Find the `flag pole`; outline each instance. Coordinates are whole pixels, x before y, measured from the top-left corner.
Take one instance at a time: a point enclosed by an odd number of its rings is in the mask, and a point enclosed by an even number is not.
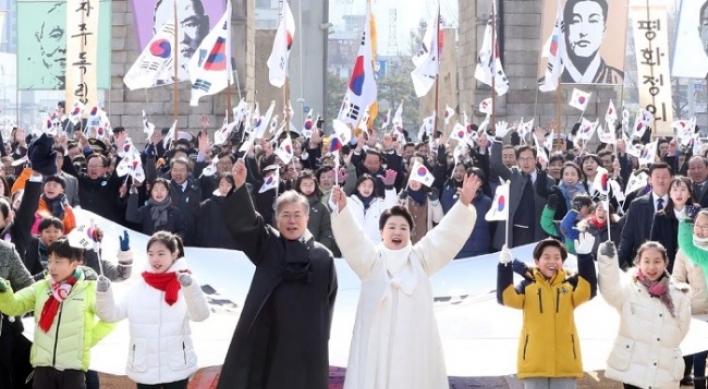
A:
[[[230,113],[232,106],[232,86],[230,78],[231,74],[227,75],[227,101],[226,118],[228,123],[232,122],[231,121]]]
[[[438,0],[438,19],[434,22],[436,22],[436,37],[437,45],[436,50],[438,51],[436,57],[438,63],[437,69],[437,73],[435,81],[435,94],[434,101],[435,113],[434,128],[430,138],[431,144],[435,136],[438,131],[439,111],[439,87],[440,65],[440,58],[441,54],[440,45],[440,5]]]
[[[559,148],[557,149],[561,149],[561,119],[562,103],[561,82],[559,78],[558,85],[556,91],[556,112],[557,126],[556,130],[557,134],[556,142],[553,143]]]
[[[174,67],[173,94],[173,120],[178,120],[179,112],[179,55],[178,57],[179,50],[176,49],[179,47],[178,36],[178,28],[179,30],[178,16],[177,18],[178,13],[177,0],[173,4],[173,8],[175,25],[175,29],[173,46],[174,58]],[[178,140],[178,132],[175,127],[174,136],[174,141]]]
[[[290,97],[290,87],[289,76],[286,78],[283,90],[284,97],[284,101],[285,113],[284,111],[285,128],[287,136],[290,137],[290,103],[289,105]]]
[[[496,34],[496,0],[492,0],[492,17],[491,15],[492,23],[492,56],[491,60],[492,64],[491,87],[491,99],[492,103],[491,112],[491,125],[495,127],[495,110],[496,106],[495,99],[495,93],[496,57],[497,53]]]

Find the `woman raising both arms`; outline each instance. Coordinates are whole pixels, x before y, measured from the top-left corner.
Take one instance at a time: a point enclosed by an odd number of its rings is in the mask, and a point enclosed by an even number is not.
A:
[[[385,210],[379,219],[379,232],[383,242],[375,244],[367,238],[348,205],[347,197],[338,186],[332,190],[332,201],[336,206],[332,216],[332,226],[336,242],[346,260],[362,282],[344,389],[380,389],[393,388],[424,389],[449,387],[441,345],[433,309],[433,293],[429,278],[453,259],[472,232],[477,215],[474,206],[469,206],[482,183],[476,175],[467,174],[459,191],[459,200],[442,219],[439,225],[432,229],[415,245],[411,245],[411,231],[415,228],[412,217],[405,207],[395,206]]]

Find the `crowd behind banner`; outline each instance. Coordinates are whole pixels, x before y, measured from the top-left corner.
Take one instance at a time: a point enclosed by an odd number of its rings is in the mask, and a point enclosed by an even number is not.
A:
[[[204,297],[188,269],[182,246],[225,248],[243,251],[258,268],[227,358],[219,387],[269,387],[266,381],[287,383],[292,387],[326,387],[327,343],[337,288],[331,257],[344,257],[363,283],[347,378],[347,388],[384,388],[387,381],[414,388],[443,387],[447,382],[442,355],[423,361],[440,350],[428,278],[452,259],[467,258],[500,251],[498,302],[524,311],[524,328],[520,339],[519,376],[529,388],[543,387],[542,379],[552,380],[557,387],[573,387],[582,370],[572,309],[595,296],[598,284],[604,298],[620,312],[622,325],[608,365],[608,377],[624,382],[626,387],[669,387],[680,382],[704,389],[706,352],[679,360],[675,350],[688,329],[687,318],[707,316],[708,211],[708,159],[673,139],[660,138],[652,161],[642,164],[618,129],[616,145],[601,143],[594,149],[576,138],[579,123],[551,149],[541,147],[551,130],[539,128],[531,134],[503,123],[480,130],[472,146],[460,148],[440,133],[413,142],[405,131],[361,131],[345,145],[335,145],[339,138],[326,137],[320,120],[307,139],[293,131],[279,133],[278,139],[252,139],[241,125],[220,146],[212,143],[206,120],[198,133],[154,131],[139,154],[145,180],[116,171],[131,142],[122,126],[113,129],[111,137],[81,130],[30,135],[15,127],[1,150],[0,191],[0,311],[3,315],[0,342],[0,388],[38,387],[62,380],[78,387],[99,388],[97,373],[88,370],[89,350],[122,318],[130,320],[132,350],[127,372],[140,388],[159,384],[172,388],[184,388],[197,365],[186,322],[206,320],[209,315]],[[73,212],[78,207],[152,237],[148,245],[148,269],[132,269],[132,254],[128,235],[121,236],[119,258],[105,258],[99,246],[104,237],[99,229],[78,224]],[[128,279],[133,271],[142,272],[141,283],[131,287],[132,303],[113,300],[110,284]],[[532,268],[512,258],[508,249],[537,242]],[[568,254],[578,254],[579,274],[564,273],[562,265]],[[34,311],[38,329],[25,329],[15,317]],[[35,330],[33,358],[21,332]],[[545,346],[555,340],[568,344],[562,356]],[[170,329],[166,333],[151,333],[152,318]],[[416,319],[421,331],[409,334],[402,326]],[[372,372],[381,357],[389,361],[385,372]],[[288,363],[301,358],[308,368],[297,371]],[[494,197],[498,187],[508,185],[508,198]],[[277,146],[289,140],[293,146],[285,156]],[[513,271],[525,277],[523,283],[513,288]],[[484,216],[504,208],[502,220]],[[307,355],[296,355],[302,341],[307,343]],[[678,292],[678,284],[690,284],[690,293]],[[545,330],[555,323],[566,323],[554,333]],[[634,143],[649,143],[651,130]],[[299,221],[306,220],[306,232],[298,232]],[[80,293],[83,306],[68,298]],[[78,351],[82,357],[75,362],[68,354]],[[599,282],[592,261],[599,261]],[[298,202],[308,203],[304,215]],[[61,103],[56,116],[65,115]]]

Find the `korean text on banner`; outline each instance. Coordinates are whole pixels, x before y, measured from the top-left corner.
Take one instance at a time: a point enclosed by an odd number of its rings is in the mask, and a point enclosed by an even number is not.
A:
[[[654,5],[650,6],[644,1],[634,0],[631,4],[630,10],[633,26],[638,77],[639,99],[640,106],[654,115],[653,136],[673,136],[671,125],[673,121],[673,113],[669,56],[667,10],[666,6]]]
[[[97,102],[98,87],[97,82],[98,39],[99,33],[98,29],[99,23],[99,0],[67,0],[66,25],[66,46],[65,99],[68,106],[73,106],[74,102],[78,101],[87,106],[95,106]]]

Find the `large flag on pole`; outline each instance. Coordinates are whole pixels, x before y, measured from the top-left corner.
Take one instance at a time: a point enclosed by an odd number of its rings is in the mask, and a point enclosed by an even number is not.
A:
[[[440,54],[439,29],[440,14],[439,3],[431,23],[429,23],[418,53],[412,60],[416,67],[411,74],[416,95],[419,97],[425,96],[434,84],[439,72],[439,58]]]
[[[565,29],[563,17],[563,8],[561,0],[557,0],[557,15],[555,24],[552,35],[549,39],[550,43],[544,46],[547,50],[544,54],[547,58],[547,67],[543,84],[539,86],[539,90],[543,92],[555,91],[559,84],[564,68],[563,60],[566,56],[565,36],[564,33]]]
[[[367,15],[361,42],[341,108],[338,116],[338,120],[353,127],[358,126],[359,122],[363,117],[368,107],[377,101],[377,88],[373,64],[371,46],[371,25],[370,21],[372,14],[372,8],[370,3],[367,3]]]
[[[295,27],[294,19],[287,0],[283,2],[281,20],[275,37],[271,54],[266,62],[269,69],[269,82],[274,86],[281,88],[285,83],[285,81],[288,76],[288,65],[290,52],[294,37]]]
[[[190,79],[192,83],[191,106],[198,106],[198,101],[200,97],[218,93],[227,88],[233,81],[233,74],[231,60],[231,20],[232,8],[229,0],[224,14],[215,27],[202,42],[194,55],[190,60],[188,68]]]
[[[125,75],[123,80],[126,86],[131,90],[155,87],[161,75],[166,69],[172,69],[174,57],[173,52],[173,46],[175,30],[174,19],[166,22],[148,43],[140,55]]]
[[[498,44],[496,40],[493,36],[497,37],[496,30],[493,34],[493,29],[496,29],[496,24],[493,19],[496,15],[495,9],[496,5],[496,0],[492,0],[492,6],[493,10],[486,28],[483,42],[477,60],[477,64],[475,74],[475,78],[479,81],[487,85],[492,86],[492,77],[494,77],[494,87],[497,95],[501,96],[508,92],[509,86],[509,82],[503,70],[499,55]]]

